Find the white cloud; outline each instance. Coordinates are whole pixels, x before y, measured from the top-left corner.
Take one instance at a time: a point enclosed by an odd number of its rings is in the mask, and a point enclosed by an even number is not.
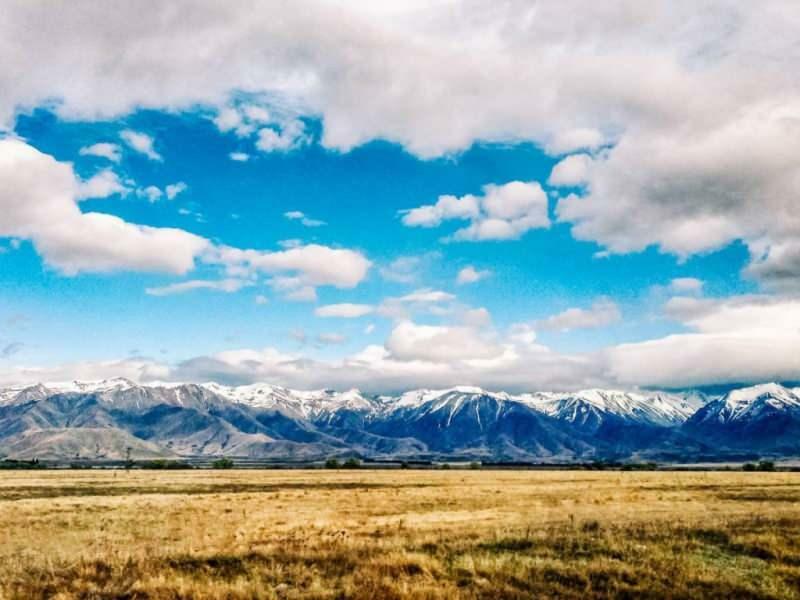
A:
[[[455,301],[455,296],[447,292],[426,288],[421,288],[400,297],[387,297],[377,308],[377,313],[384,317],[395,319],[408,319],[414,312],[425,312],[433,314],[444,314],[448,312],[443,306]]]
[[[321,306],[315,309],[315,315],[321,317],[356,318],[364,316],[374,312],[375,308],[370,305],[364,304],[344,303]]]
[[[638,343],[617,346],[605,351],[609,375],[626,384],[679,387],[709,384],[797,380],[800,376],[800,354],[796,350],[800,341],[800,300],[793,298],[774,298],[762,296],[743,296],[724,299],[672,298],[665,307],[667,315],[685,324],[691,332]]]
[[[450,301],[456,299],[453,294],[439,290],[425,288],[423,289],[419,289],[398,298],[397,300],[404,303],[436,303]]]
[[[112,162],[119,163],[121,159],[121,149],[119,145],[112,143],[103,142],[80,148],[79,155],[84,156],[95,156],[105,158]]]
[[[548,185],[555,186],[571,187],[583,185],[587,182],[588,178],[589,169],[592,163],[592,159],[589,155],[583,154],[574,154],[563,159],[553,167],[551,174],[548,180]]]
[[[69,164],[58,162],[18,139],[0,139],[0,181],[5,182],[0,197],[0,236],[12,236],[31,240],[39,253],[48,265],[68,275],[84,272],[104,272],[120,270],[156,271],[183,274],[192,269],[196,259],[210,247],[207,240],[179,229],[150,227],[132,224],[112,215],[91,212],[82,214],[76,202],[81,187]]]
[[[128,129],[120,132],[121,139],[131,148],[137,152],[144,155],[151,160],[158,161],[163,161],[161,155],[155,150],[153,138],[145,133],[133,131]]]
[[[502,348],[492,341],[485,338],[474,328],[465,326],[441,326],[419,325],[409,321],[402,321],[395,326],[386,342],[386,348],[393,358],[403,361],[420,360],[434,362],[449,362],[470,359],[486,359],[498,357],[502,352]]]
[[[795,237],[777,242],[766,239],[759,239],[749,242],[751,261],[744,271],[745,276],[756,279],[769,289],[780,292],[796,293],[800,287],[800,243]]]
[[[491,272],[487,270],[477,270],[471,265],[463,268],[457,273],[456,282],[460,285],[475,283],[491,275]]]
[[[125,195],[131,190],[121,182],[117,174],[110,170],[106,169],[97,173],[87,180],[80,182],[77,192],[76,200],[80,200],[98,198],[105,198],[117,194]]]
[[[702,292],[705,283],[700,279],[689,277],[683,277],[681,278],[676,278],[672,279],[669,285],[669,290],[678,294],[698,294]]]
[[[606,142],[604,135],[598,130],[589,128],[578,128],[555,132],[545,144],[545,151],[551,155],[562,155],[571,153],[580,150],[592,150],[598,148]]]
[[[154,203],[161,199],[164,194],[162,190],[156,186],[151,185],[144,188],[139,188],[136,192],[137,196],[144,198],[150,203]]]
[[[266,296],[262,295],[257,295],[254,300],[257,305],[265,305],[269,303],[269,299]]]
[[[258,138],[256,142],[256,147],[260,150],[266,152],[286,152],[294,150],[310,143],[311,139],[305,130],[305,125],[298,119],[296,119],[277,126],[263,128],[258,131]]]
[[[466,325],[475,328],[480,328],[487,327],[492,323],[491,315],[487,309],[483,307],[464,310],[461,316],[461,320]]]
[[[244,280],[232,279],[227,279],[223,280],[191,280],[170,284],[163,286],[146,288],[146,294],[154,296],[164,296],[180,294],[198,290],[210,290],[228,293],[236,292],[252,283]]]
[[[180,194],[184,192],[188,189],[188,185],[183,182],[178,182],[173,184],[168,184],[165,189],[165,193],[168,200],[172,200]]]
[[[547,196],[537,182],[512,181],[503,185],[490,184],[483,187],[483,196],[468,195],[459,198],[452,196],[440,196],[436,204],[423,206],[404,211],[402,220],[405,225],[411,227],[432,227],[440,225],[443,221],[452,219],[469,220],[471,224],[453,233],[452,240],[468,241],[517,239],[531,229],[549,227],[548,204]]]
[[[101,3],[79,8],[20,2],[6,9],[0,30],[6,51],[0,71],[0,123],[10,130],[16,113],[52,101],[61,117],[108,120],[142,107],[175,110],[205,106],[222,110],[217,125],[230,131],[249,126],[248,136],[262,135],[264,147],[278,150],[294,143],[282,125],[302,116],[321,119],[321,145],[345,151],[376,138],[395,142],[421,157],[441,156],[467,148],[477,141],[534,141],[553,154],[612,144],[592,165],[585,198],[566,200],[558,213],[581,239],[594,240],[615,252],[629,252],[653,245],[682,256],[717,248],[737,239],[778,248],[794,239],[800,230],[795,201],[800,141],[797,130],[800,87],[790,68],[800,60],[796,43],[797,7],[791,0],[775,0],[766,11],[758,3],[711,0],[698,12],[696,2],[675,0],[668,11],[655,11],[648,4],[616,0],[588,9],[581,0],[533,4],[516,0],[478,0],[454,11],[450,4],[380,8],[356,4],[262,2],[257,9],[206,2],[193,6],[191,19],[179,20],[167,5],[150,11]],[[512,232],[498,222],[475,228],[473,235],[505,235]],[[59,22],[59,28],[31,28],[29,23]],[[258,126],[268,111],[276,122]],[[779,272],[766,265],[751,274]]]
[[[622,318],[619,308],[613,301],[606,299],[599,299],[593,303],[589,309],[575,308],[570,308],[560,313],[539,321],[535,324],[539,329],[565,332],[576,329],[583,329],[604,327],[619,322]]]
[[[228,155],[230,159],[237,162],[246,162],[250,160],[250,155],[244,152],[232,152]]]
[[[423,325],[406,320],[396,324],[384,345],[368,345],[356,353],[333,360],[318,360],[273,348],[232,350],[208,356],[198,356],[173,366],[144,359],[69,364],[50,368],[0,367],[0,382],[13,383],[125,376],[138,381],[199,381],[216,380],[234,383],[265,381],[300,389],[359,387],[371,393],[425,387],[447,387],[455,385],[477,385],[490,389],[514,391],[552,390],[573,390],[590,387],[672,387],[722,383],[741,383],[800,379],[800,300],[746,296],[716,300],[683,297],[673,300],[669,312],[693,331],[642,342],[614,346],[593,354],[559,354],[537,343],[533,326],[523,323],[514,324],[503,334],[483,325]],[[289,337],[304,345],[308,335],[302,330],[292,330]]]
[[[297,220],[303,225],[307,227],[317,227],[326,225],[327,223],[324,221],[310,218],[301,211],[293,210],[284,213],[284,217],[290,220]]]
[[[722,299],[712,299],[685,297],[672,298],[665,304],[665,311],[668,316],[683,323],[696,331],[703,333],[749,332],[756,331],[780,333],[784,332],[800,336],[800,300],[795,298],[785,298],[765,296],[739,296]]]
[[[402,220],[405,226],[434,227],[439,226],[444,220],[457,219],[475,219],[479,217],[480,213],[479,199],[471,194],[459,198],[451,195],[439,196],[436,205],[427,205],[405,211]]]
[[[214,256],[209,256],[208,261],[223,264],[230,268],[241,268],[268,273],[295,273],[296,288],[302,285],[317,286],[330,285],[340,288],[353,288],[364,280],[371,265],[370,261],[361,253],[353,250],[336,248],[315,244],[293,247],[281,251],[271,252],[223,247],[217,248]]]

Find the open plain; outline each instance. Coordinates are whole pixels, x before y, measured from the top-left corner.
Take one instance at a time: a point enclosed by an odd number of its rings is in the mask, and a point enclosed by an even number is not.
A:
[[[0,472],[0,598],[366,598],[681,597],[800,598],[800,473],[444,470],[356,470],[112,471],[108,470]]]

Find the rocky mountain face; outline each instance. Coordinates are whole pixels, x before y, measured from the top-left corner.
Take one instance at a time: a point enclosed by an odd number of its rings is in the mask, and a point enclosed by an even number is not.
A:
[[[720,446],[745,450],[757,448],[770,453],[794,455],[800,453],[800,395],[797,390],[792,390],[774,383],[770,383],[732,391],[702,407],[686,421],[685,429],[695,435],[716,443]]]
[[[462,386],[445,390],[414,390],[398,396],[366,396],[357,391],[297,391],[265,384],[230,387],[214,383],[139,385],[123,379],[0,389],[0,456],[14,458],[119,460],[129,451],[134,458],[227,456],[292,461],[318,460],[325,457],[353,455],[377,459],[437,459],[452,458],[493,461],[579,461],[659,457],[690,460],[697,454],[721,458],[740,452],[777,455],[800,455],[800,395],[775,383],[735,390],[719,398],[706,398],[699,394],[637,393],[608,390],[588,390],[572,393],[531,393],[515,395]]]

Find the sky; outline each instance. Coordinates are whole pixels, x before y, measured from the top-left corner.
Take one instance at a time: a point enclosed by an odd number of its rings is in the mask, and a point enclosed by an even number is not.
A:
[[[514,391],[614,388],[679,388],[800,379],[800,84],[799,8],[795,2],[558,2],[444,0],[436,2],[165,2],[145,13],[126,2],[55,4],[10,1],[0,22],[0,302],[0,385],[124,376],[140,382],[214,380],[233,385],[261,381],[297,388],[357,388],[374,393],[465,384]]]

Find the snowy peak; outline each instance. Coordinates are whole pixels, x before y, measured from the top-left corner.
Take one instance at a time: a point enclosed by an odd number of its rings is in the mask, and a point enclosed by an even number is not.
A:
[[[768,383],[731,391],[718,400],[710,403],[698,412],[692,420],[696,423],[734,423],[757,419],[768,414],[785,412],[800,411],[800,395],[789,389],[777,383]]]
[[[372,411],[375,407],[375,402],[355,388],[341,393],[331,390],[298,391],[262,383],[232,387],[206,382],[202,387],[230,401],[261,409],[275,410],[294,418],[313,419],[329,413],[344,410],[359,412]]]
[[[663,426],[673,426],[683,422],[695,411],[682,397],[661,393],[648,396],[634,393],[612,390],[589,389],[573,393],[561,394],[546,394],[528,395],[524,398],[529,404],[548,415],[580,426],[598,427],[610,416],[641,424]]]
[[[93,393],[115,391],[120,391],[135,388],[137,384],[123,377],[114,378],[95,381],[79,381],[47,383],[43,386],[56,393]]]

